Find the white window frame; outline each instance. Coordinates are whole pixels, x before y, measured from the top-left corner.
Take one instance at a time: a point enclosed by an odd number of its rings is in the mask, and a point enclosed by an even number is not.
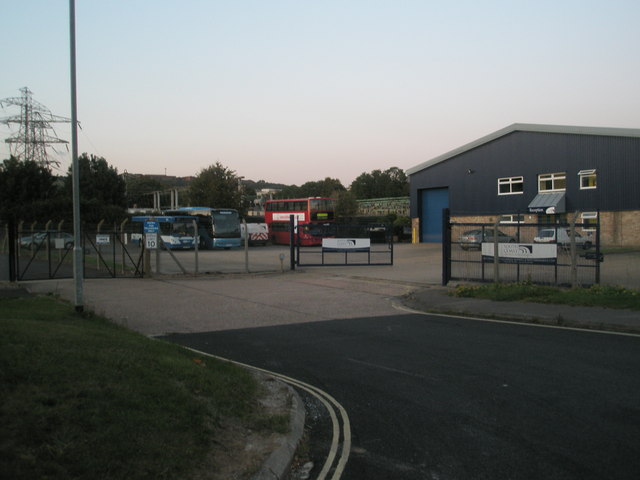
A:
[[[581,218],[583,225],[587,220],[591,220],[596,219],[597,221],[598,216],[598,212],[582,212],[581,214]],[[592,232],[596,230],[595,226],[592,227],[588,226],[583,226],[582,230],[586,232]]]
[[[557,173],[543,174],[538,174],[538,193],[562,192],[566,191],[566,172],[555,172]],[[542,189],[542,183],[550,180],[552,183],[552,189]],[[555,183],[561,180],[564,182],[564,187],[560,188],[555,186]]]
[[[525,216],[522,214],[504,214],[506,215],[502,215],[500,220],[500,224],[521,224],[525,223]]]
[[[586,170],[581,170],[578,172],[579,182],[579,186],[581,190],[590,189],[597,189],[597,174],[595,169],[588,169]],[[589,178],[593,177],[595,181],[595,185],[591,186],[583,186],[583,178]]]
[[[524,176],[517,176],[515,177],[508,177],[498,178],[498,195],[507,195],[524,194]],[[522,184],[522,191],[513,191],[513,186],[517,184]],[[509,192],[501,192],[500,186],[507,185],[509,186]]]

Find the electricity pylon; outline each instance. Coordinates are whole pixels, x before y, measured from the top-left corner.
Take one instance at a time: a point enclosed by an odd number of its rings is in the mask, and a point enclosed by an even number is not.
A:
[[[27,86],[20,89],[22,96],[0,99],[0,107],[11,106],[20,106],[20,114],[0,119],[0,122],[10,127],[13,124],[18,124],[18,132],[4,140],[8,144],[12,155],[23,160],[32,160],[48,168],[59,167],[60,162],[49,155],[48,148],[58,153],[52,145],[59,144],[68,144],[65,140],[58,138],[52,125],[54,123],[71,123],[70,119],[52,114],[47,107],[32,99],[32,93]]]

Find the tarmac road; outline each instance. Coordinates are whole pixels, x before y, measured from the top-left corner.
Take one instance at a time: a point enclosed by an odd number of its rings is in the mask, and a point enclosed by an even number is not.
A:
[[[225,331],[170,335],[167,340],[281,373],[312,384],[332,394],[348,412],[353,433],[351,453],[343,478],[351,480],[494,479],[636,479],[640,466],[640,367],[640,338],[526,325],[504,324],[442,316],[397,314]]]

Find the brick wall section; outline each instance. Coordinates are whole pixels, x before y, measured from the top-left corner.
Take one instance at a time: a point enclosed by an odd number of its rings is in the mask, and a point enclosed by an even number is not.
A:
[[[600,212],[601,235],[601,243],[604,245],[617,246],[636,247],[640,246],[640,211],[618,211],[616,212]]]

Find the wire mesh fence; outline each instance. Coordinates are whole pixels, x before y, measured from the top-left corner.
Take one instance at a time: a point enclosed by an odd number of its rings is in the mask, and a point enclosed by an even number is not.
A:
[[[11,277],[20,280],[59,279],[73,277],[73,264],[75,241],[74,233],[61,223],[55,225],[50,222],[44,223],[30,222],[21,222],[11,228],[8,223],[3,226],[0,247],[10,258]],[[80,236],[83,261],[83,271],[85,278],[94,278],[142,275],[141,264],[142,246],[135,228],[123,228],[117,225],[106,227],[102,224],[97,225],[84,225]]]
[[[577,223],[571,225],[566,223],[546,224],[509,224],[463,223],[449,222],[446,230],[444,250],[446,262],[445,281],[454,280],[508,282],[527,282],[552,285],[585,286],[600,283],[600,263],[603,258],[600,251],[598,225]]]

